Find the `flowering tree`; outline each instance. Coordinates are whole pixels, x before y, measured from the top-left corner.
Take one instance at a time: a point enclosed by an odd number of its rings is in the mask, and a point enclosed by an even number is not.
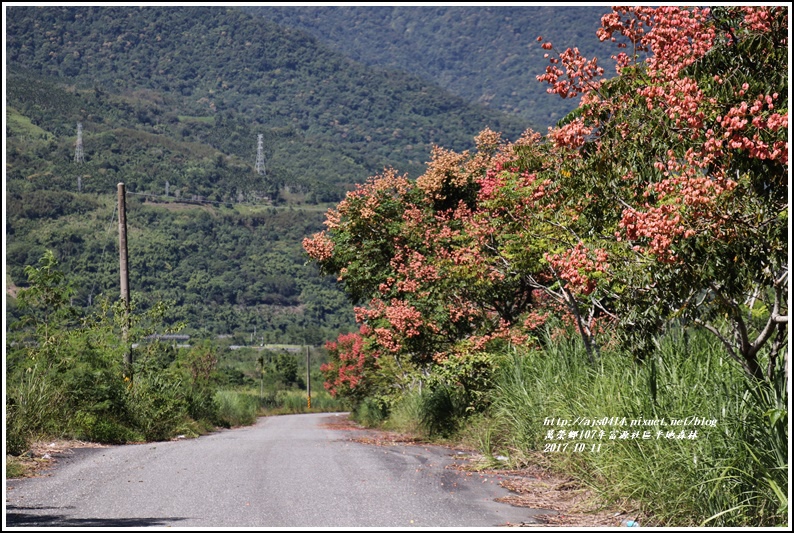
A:
[[[624,246],[603,246],[612,252],[608,258],[620,283],[612,286],[624,321],[641,330],[661,317],[685,319],[714,333],[747,374],[757,379],[771,379],[787,339],[788,111],[787,45],[788,11],[783,7],[724,7],[712,9],[669,7],[617,8],[603,17],[599,38],[614,41],[621,51],[614,56],[618,76],[606,81],[595,59],[586,61],[575,48],[553,55],[546,72],[538,78],[550,84],[549,91],[564,97],[581,96],[580,107],[549,133],[548,139],[567,155],[560,162],[572,179],[560,187],[583,194],[582,211],[603,214],[589,234],[605,243],[618,242]],[[761,350],[767,347],[766,368],[761,367]],[[542,43],[544,49],[553,50],[551,43]]]
[[[478,358],[492,341],[528,342],[534,329],[552,312],[572,319],[592,360],[598,354],[598,320],[618,323],[637,352],[672,319],[705,327],[719,338],[729,353],[753,379],[772,379],[787,339],[788,114],[787,109],[787,10],[776,7],[715,8],[617,8],[603,18],[599,38],[616,42],[616,77],[607,80],[596,59],[586,60],[575,48],[556,53],[551,43],[543,42],[551,63],[539,79],[550,84],[549,91],[566,98],[580,97],[580,106],[544,137],[529,131],[512,144],[486,128],[476,139],[477,151],[458,153],[435,147],[426,172],[414,182],[388,169],[351,193],[326,217],[327,230],[303,241],[305,249],[326,273],[336,274],[355,303],[363,341],[339,352],[330,387],[356,387],[368,378],[360,354],[367,351],[378,364],[369,368],[384,370],[386,354],[396,377],[408,382],[428,373],[489,366]]]
[[[418,375],[426,377],[449,357],[471,359],[470,364],[445,364],[446,374],[452,375],[451,367],[471,375],[471,368],[485,368],[474,360],[489,342],[500,339],[525,340],[509,328],[532,303],[531,290],[523,273],[501,269],[494,261],[488,260],[487,231],[475,215],[480,176],[484,174],[494,153],[492,141],[499,136],[487,131],[478,138],[478,152],[458,154],[437,148],[425,174],[414,183],[388,169],[349,194],[326,218],[327,229],[304,241],[304,248],[325,272],[336,274],[355,303],[357,320],[366,325],[367,349],[386,355],[398,368],[411,369],[398,374],[411,383]],[[461,377],[460,383],[481,383],[478,377]]]

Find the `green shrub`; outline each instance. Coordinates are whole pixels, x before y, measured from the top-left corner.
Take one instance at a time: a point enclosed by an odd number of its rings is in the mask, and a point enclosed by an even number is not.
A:
[[[387,404],[383,400],[367,397],[362,400],[351,413],[351,418],[360,424],[367,427],[376,427],[382,424],[387,417],[389,412]]]
[[[215,395],[217,391],[211,387],[207,386],[195,386],[189,387],[186,393],[187,413],[194,421],[215,421],[218,417],[218,404]]]
[[[110,444],[123,444],[132,441],[136,441],[143,440],[142,435],[136,433],[130,428],[125,425],[102,414],[98,415],[90,412],[80,411],[71,418],[69,425],[69,433],[81,440]]]
[[[447,437],[452,435],[460,426],[466,414],[467,403],[464,393],[460,388],[442,385],[425,392],[421,395],[420,412],[420,418],[421,424],[428,436],[436,436]]]
[[[223,427],[232,427],[252,424],[256,421],[258,412],[258,401],[256,395],[241,392],[231,391],[218,391],[215,395],[215,400],[218,406],[217,417],[216,424]]]
[[[128,406],[135,428],[141,432],[147,441],[167,440],[175,435],[176,429],[187,415],[187,404],[182,389],[181,381],[158,375],[143,375],[134,377],[133,384],[128,390]]]

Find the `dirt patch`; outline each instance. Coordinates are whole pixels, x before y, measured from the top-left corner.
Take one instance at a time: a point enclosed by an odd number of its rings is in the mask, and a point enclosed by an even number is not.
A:
[[[644,517],[639,517],[635,506],[625,502],[604,506],[594,491],[580,484],[572,478],[554,474],[537,465],[532,465],[519,469],[497,469],[480,467],[487,461],[482,455],[474,454],[452,465],[456,469],[501,477],[500,485],[515,493],[495,500],[515,506],[548,510],[557,512],[532,516],[541,523],[508,524],[512,526],[536,527],[541,526],[554,526],[611,527],[620,526],[622,521],[629,519],[642,523]]]
[[[412,435],[401,433],[375,429],[367,428],[349,419],[347,414],[341,415],[330,417],[319,426],[326,429],[339,430],[356,432],[356,435],[351,435],[349,439],[354,442],[379,446],[431,445],[436,446],[452,447],[441,444],[428,441]]]
[[[330,416],[323,419],[323,423],[319,424],[319,427],[326,429],[337,430],[345,430],[349,431],[356,430],[367,430],[364,427],[349,419],[348,414],[340,414],[338,415]]]
[[[58,458],[67,455],[71,455],[74,449],[83,448],[103,448],[108,446],[96,443],[74,440],[52,440],[46,441],[36,442],[32,444],[30,449],[24,454],[18,457],[13,457],[14,461],[21,466],[22,472],[21,477],[38,477],[46,474],[48,470],[56,464]]]
[[[351,441],[379,446],[384,446],[427,445],[427,442],[417,438],[395,433],[396,434],[375,434],[368,436],[355,437],[351,439]]]
[[[428,444],[419,438],[403,434],[367,428],[349,419],[348,414],[339,414],[341,415],[326,418],[324,422],[318,426],[327,429],[355,432],[357,434],[349,436],[349,440],[361,443],[382,446],[408,445],[415,444]]]

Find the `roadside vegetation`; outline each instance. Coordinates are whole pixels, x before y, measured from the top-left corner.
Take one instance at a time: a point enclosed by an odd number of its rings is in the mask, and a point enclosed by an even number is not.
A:
[[[324,273],[337,276],[354,304],[359,330],[328,343],[329,362],[323,367],[329,392],[349,403],[356,419],[365,424],[408,429],[433,438],[472,438],[486,456],[504,456],[516,467],[539,464],[574,475],[607,502],[630,501],[643,526],[781,526],[788,516],[788,140],[787,9],[774,7],[660,8],[616,8],[602,18],[598,38],[616,43],[617,76],[607,80],[598,58],[586,59],[575,49],[558,50],[541,36],[538,45],[548,53],[549,67],[537,78],[562,98],[580,97],[580,106],[544,136],[529,130],[512,144],[488,128],[475,138],[476,150],[460,152],[435,147],[426,172],[414,181],[390,168],[371,178],[326,215],[326,229],[305,240],[304,247]]]
[[[178,347],[172,342],[162,340],[162,333],[177,333],[180,324],[170,330],[162,324],[169,307],[162,302],[145,312],[137,312],[133,301],[127,342],[123,342],[124,308],[120,302],[104,301],[96,312],[85,314],[70,304],[71,287],[52,252],[45,253],[37,266],[26,267],[29,285],[17,294],[21,320],[14,322],[7,339],[5,440],[7,457],[6,477],[23,476],[28,466],[19,456],[32,458],[31,449],[38,441],[69,440],[108,444],[120,444],[196,437],[219,429],[253,424],[262,415],[340,410],[340,404],[322,389],[319,368],[322,353],[315,354],[313,406],[309,410],[304,379],[297,377],[300,366],[295,355],[277,351],[273,357],[248,358],[247,365],[223,356],[230,351],[219,343],[204,342],[188,347]],[[132,350],[132,367],[124,365],[126,350]],[[266,384],[253,379],[257,373],[269,376]]]
[[[598,38],[615,44],[616,76],[607,79],[601,62],[537,37],[550,64],[538,78],[561,98],[579,98],[579,105],[544,136],[529,129],[512,143],[490,128],[482,129],[470,151],[433,147],[423,173],[416,180],[389,167],[349,192],[326,214],[323,231],[314,213],[270,210],[254,213],[235,203],[248,129],[235,136],[234,113],[227,109],[210,122],[200,110],[185,110],[162,122],[151,113],[150,127],[180,128],[185,142],[203,133],[219,136],[198,170],[175,173],[173,180],[194,180],[198,197],[224,186],[209,206],[183,217],[142,201],[133,201],[130,220],[152,238],[138,240],[137,284],[148,289],[133,305],[128,339],[121,341],[124,310],[118,302],[93,296],[84,280],[100,278],[107,293],[116,281],[110,268],[98,271],[91,261],[108,247],[87,229],[67,231],[66,222],[99,210],[101,197],[47,190],[51,184],[66,190],[68,157],[50,169],[47,131],[64,135],[70,126],[44,112],[45,90],[24,74],[13,95],[10,202],[16,245],[9,246],[11,280],[19,286],[9,308],[6,371],[6,444],[9,454],[24,455],[38,438],[65,438],[104,443],[138,442],[200,435],[218,428],[254,423],[257,416],[308,411],[305,358],[268,342],[315,343],[329,331],[338,337],[310,355],[311,411],[348,410],[363,425],[408,432],[439,442],[463,442],[478,448],[487,467],[542,468],[572,476],[604,505],[618,505],[644,526],[786,526],[789,513],[788,9],[780,6],[721,6],[710,9],[667,7],[616,8],[602,18]],[[186,320],[213,333],[236,331],[227,341],[203,339],[184,349],[150,336],[184,330]],[[355,177],[349,172],[342,179],[302,189],[310,203],[332,201]],[[98,88],[77,93],[52,88],[55,104],[77,109],[77,97],[101,108],[106,97]],[[154,133],[107,131],[102,136],[113,155],[123,134],[143,154]],[[80,278],[80,289],[62,271],[48,244],[56,244]],[[180,88],[186,98],[215,79],[214,74]],[[19,62],[35,50],[16,39],[10,48]],[[59,66],[65,76],[94,70],[82,62]],[[434,102],[415,100],[418,116],[430,116]],[[27,59],[53,75],[56,66],[43,57]],[[28,157],[22,135],[36,139],[37,154]],[[262,185],[288,197],[284,179]],[[290,107],[291,93],[283,93],[270,108]],[[106,184],[117,181],[107,166],[96,168]],[[164,81],[177,84],[184,76],[163,71]],[[361,155],[369,144],[359,141],[347,154]],[[174,155],[191,153],[184,145],[171,143]],[[164,50],[179,51],[180,43],[166,42]],[[262,80],[245,85],[258,95]],[[248,95],[244,101],[253,110],[259,99]],[[427,126],[417,115],[414,135]],[[181,300],[174,307],[155,294]],[[231,350],[250,336],[252,346]],[[133,366],[122,363],[133,348]],[[140,192],[156,189],[141,180]]]
[[[780,525],[787,515],[788,454],[786,389],[782,373],[773,388],[750,383],[722,354],[711,338],[699,332],[671,333],[661,338],[659,348],[641,364],[632,364],[630,355],[608,347],[595,366],[589,364],[584,346],[572,328],[548,328],[542,334],[551,338],[545,350],[511,346],[493,355],[498,364],[494,368],[487,401],[473,411],[456,387],[409,392],[384,411],[371,401],[361,402],[352,417],[367,426],[413,435],[431,442],[470,447],[480,455],[479,469],[522,469],[539,466],[596,495],[593,507],[618,509],[645,526],[675,525],[681,527],[722,524]]]

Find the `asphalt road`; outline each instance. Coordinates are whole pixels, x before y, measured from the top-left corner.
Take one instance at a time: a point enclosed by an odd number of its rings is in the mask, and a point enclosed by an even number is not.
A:
[[[493,499],[511,494],[492,477],[445,467],[455,460],[455,451],[442,447],[416,445],[380,446],[352,441],[359,432],[335,428],[329,423],[340,420],[333,414],[310,414],[260,418],[254,426],[216,432],[199,438],[146,444],[77,449],[59,459],[56,466],[43,477],[6,481],[6,527],[394,527],[485,527],[532,522],[533,510],[497,502]]]

